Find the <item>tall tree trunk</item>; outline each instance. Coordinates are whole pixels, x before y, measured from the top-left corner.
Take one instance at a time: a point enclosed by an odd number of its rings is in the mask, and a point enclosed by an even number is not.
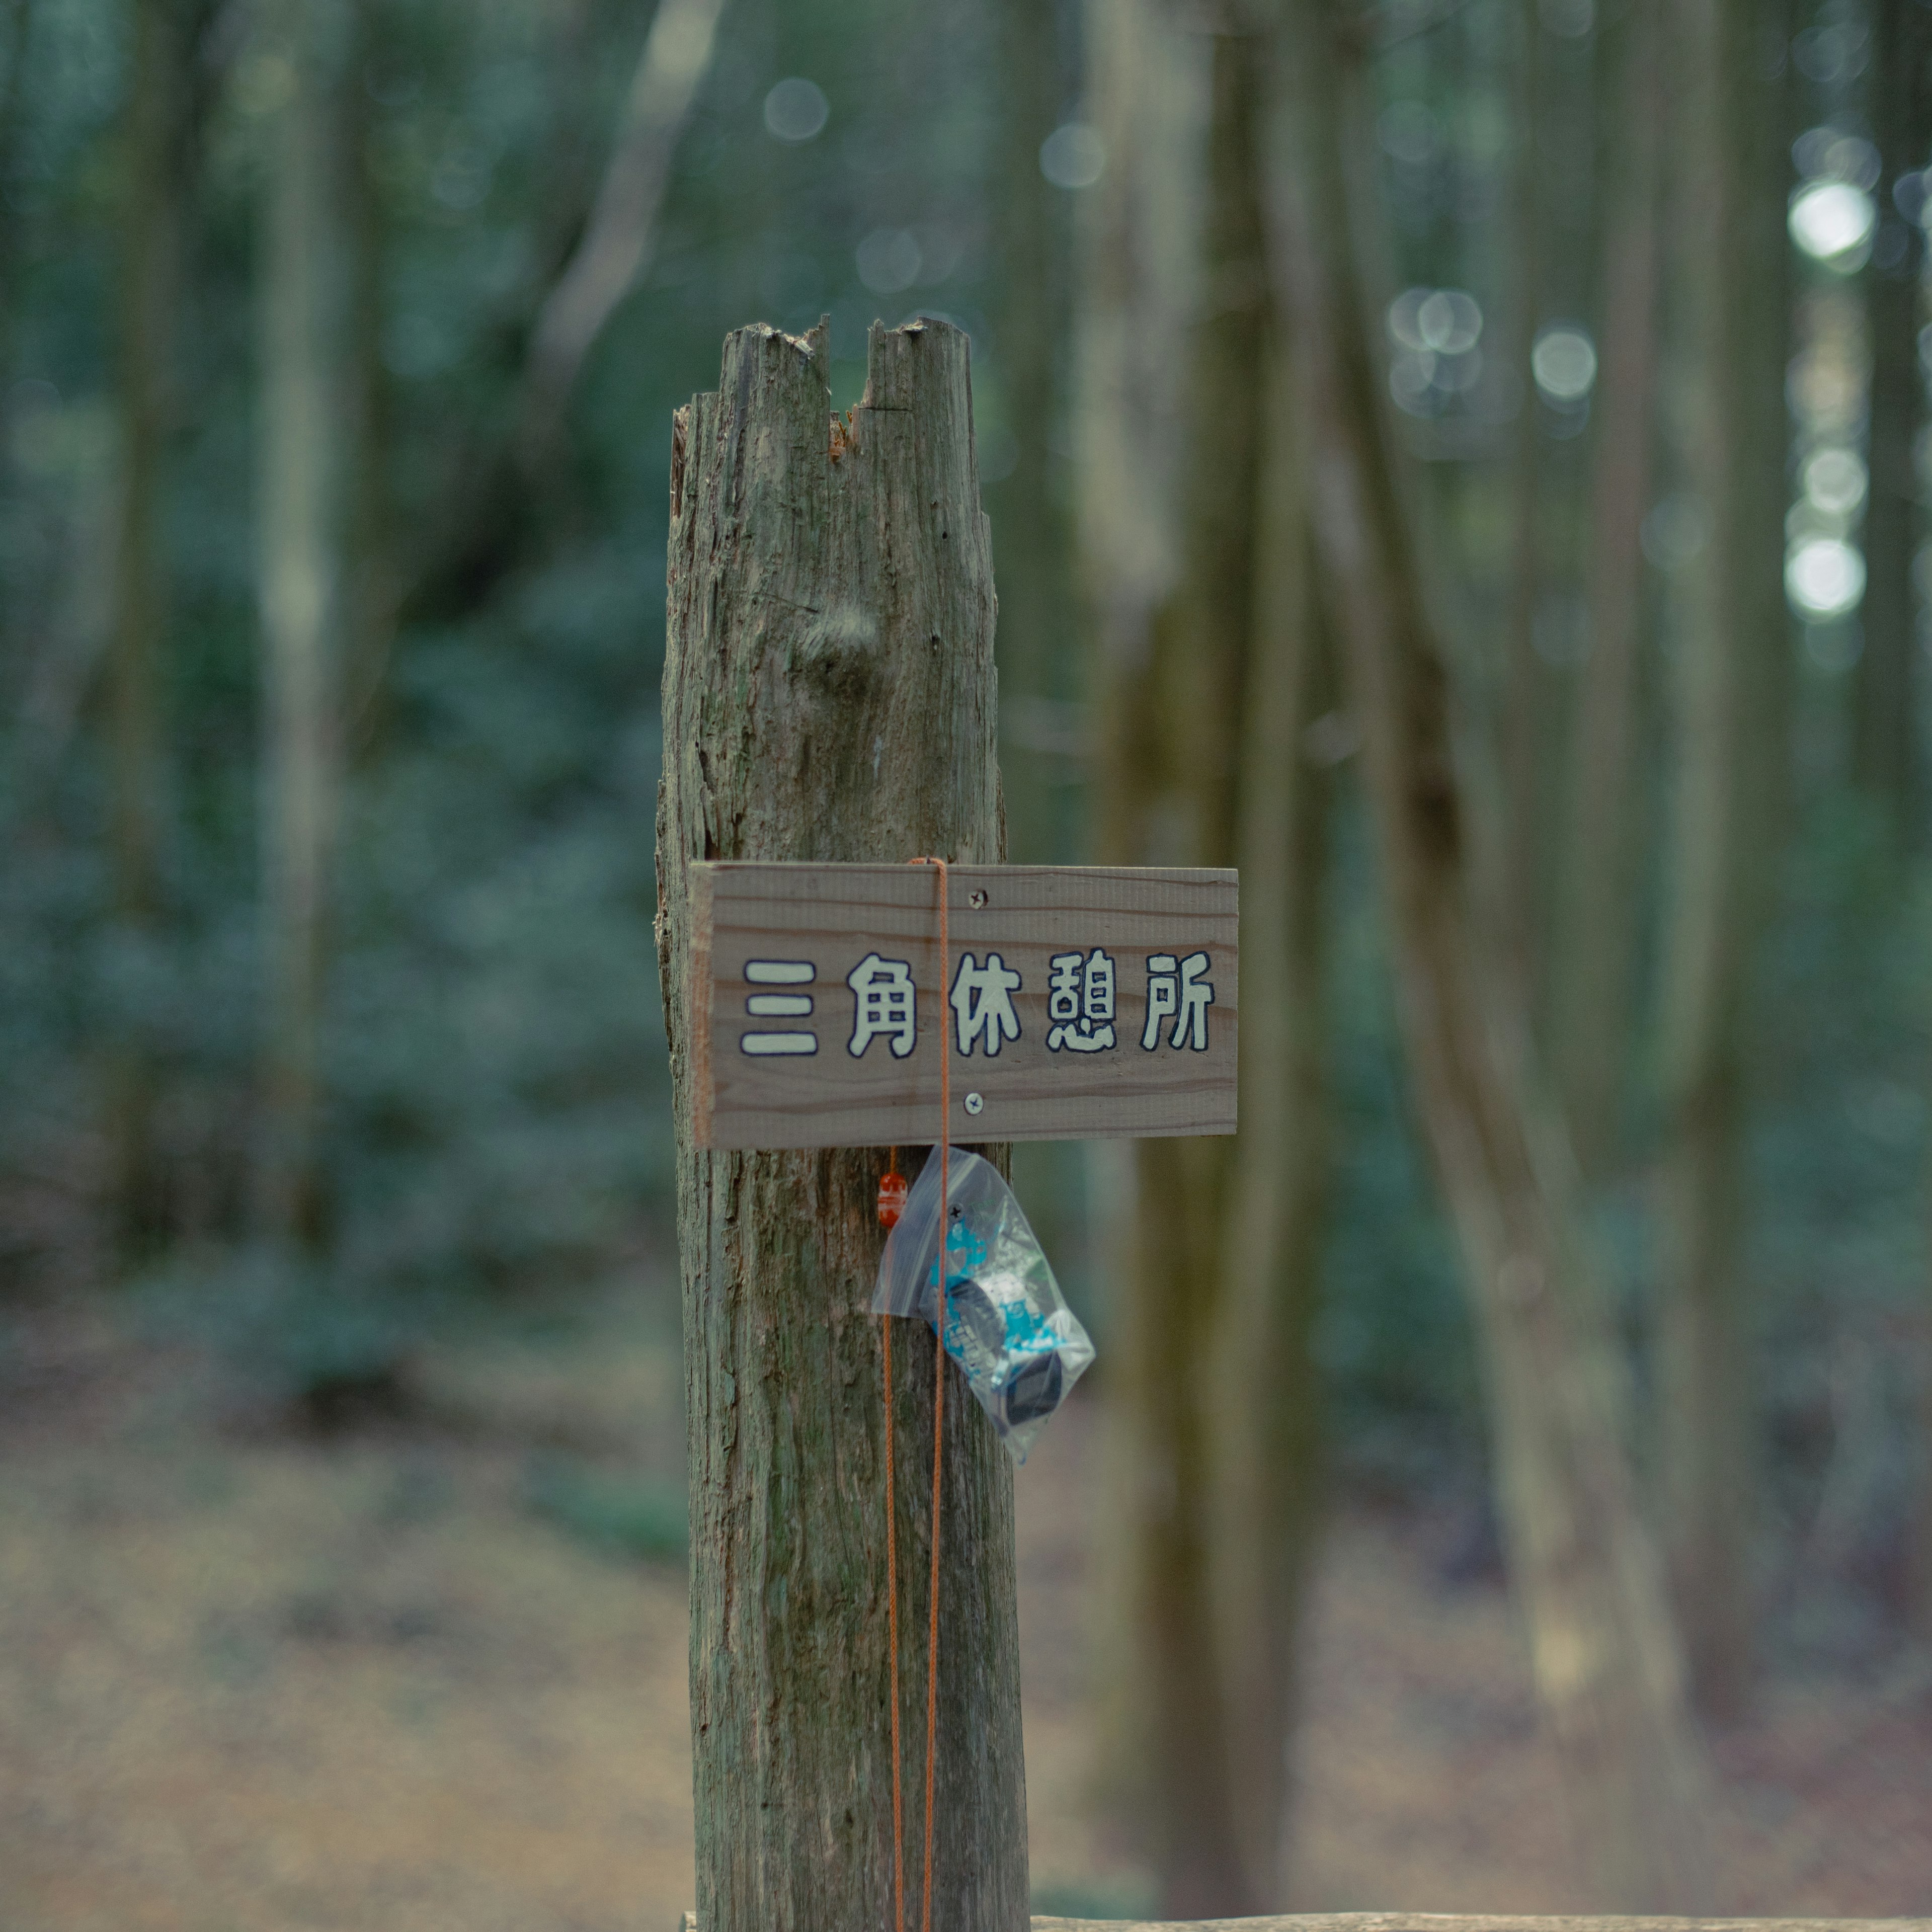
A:
[[[328,890],[338,816],[340,693],[344,612],[345,344],[346,298],[339,149],[340,70],[347,27],[346,11],[328,0],[280,0],[268,21],[270,56],[286,72],[286,100],[268,123],[262,295],[260,603],[265,650],[263,777],[265,947],[267,983],[263,1125],[256,1180],[260,1223],[272,1238],[315,1246],[323,1238],[326,1205],[319,1150],[320,1051]]]
[[[1501,845],[1504,926],[1500,954],[1528,1010],[1536,1010],[1542,959],[1545,814],[1542,808],[1544,741],[1551,707],[1546,674],[1535,650],[1535,626],[1544,577],[1544,441],[1531,364],[1533,341],[1542,315],[1544,270],[1540,116],[1544,94],[1538,0],[1516,0],[1516,140],[1512,271],[1515,280],[1513,354],[1522,393],[1510,452],[1511,541],[1499,751],[1504,820]]]
[[[520,406],[518,460],[530,477],[540,473],[561,436],[566,411],[586,359],[610,318],[648,262],[656,239],[657,222],[676,142],[690,117],[699,86],[709,69],[724,0],[659,0],[628,94],[624,112],[581,238],[535,320]]]
[[[1303,518],[1291,409],[1276,402],[1256,148],[1267,42],[1252,34],[1218,34],[1208,40],[1201,119],[1176,111],[1196,81],[1190,49],[1150,11],[1108,4],[1090,16],[1104,126],[1136,128],[1139,172],[1112,186],[1091,268],[1084,444],[1086,550],[1102,607],[1106,762],[1099,833],[1109,860],[1242,866],[1263,1021],[1244,1046],[1244,1087],[1258,1115],[1235,1141],[1143,1142],[1133,1150],[1134,1202],[1112,1390],[1123,1500],[1123,1577],[1136,1712],[1136,1802],[1169,1916],[1228,1916],[1258,1910],[1280,1890],[1294,1633],[1312,1522],[1318,1425],[1306,1358],[1322,1152],[1319,1096],[1319,1004],[1303,980],[1316,952],[1319,872],[1290,869],[1322,844],[1320,814],[1297,748],[1311,686]],[[1188,207],[1196,152],[1202,174],[1198,212]],[[1176,232],[1198,242],[1175,262]]]
[[[1529,1633],[1538,1695],[1561,1753],[1572,1819],[1598,1905],[1643,1911],[1673,1906],[1700,1888],[1708,1859],[1697,1747],[1683,1701],[1677,1645],[1657,1555],[1639,1511],[1627,1447],[1628,1382],[1570,1217],[1567,1146],[1558,1120],[1539,1102],[1522,1022],[1491,968],[1492,942],[1472,928],[1465,815],[1450,752],[1447,670],[1419,575],[1384,411],[1354,237],[1370,215],[1366,196],[1349,191],[1363,146],[1359,43],[1341,37],[1339,9],[1288,0],[1297,114],[1282,117],[1274,267],[1289,305],[1312,440],[1315,531],[1325,593],[1342,640],[1360,718],[1408,1052],[1421,1118],[1464,1258],[1491,1406],[1494,1461],[1513,1580]]]
[[[371,170],[368,89],[357,85],[344,89],[342,176],[346,256],[348,406],[344,416],[346,572],[342,702],[345,754],[364,758],[381,735],[383,695],[396,630],[400,584],[393,495],[389,484],[390,394],[382,356],[385,236],[380,195]],[[376,0],[352,0],[352,72],[364,72],[379,57]]]
[[[1070,565],[1072,545],[1062,440],[1071,309],[1069,193],[1048,183],[1040,163],[1041,146],[1058,124],[1070,92],[1061,38],[1066,0],[1000,0],[995,10],[1004,110],[997,239],[1001,262],[994,346],[1006,426],[1015,442],[1012,470],[985,491],[1001,598],[995,649],[1000,690],[1002,780],[1010,850],[1017,862],[1062,863],[1078,855],[1077,795],[1065,716],[1079,667]],[[1033,1142],[1015,1148],[1014,1174],[1048,1251],[1066,1252],[1078,1234],[1082,1148],[1071,1142]]]
[[[1324,1465],[1321,1390],[1312,1352],[1330,1173],[1325,908],[1333,770],[1308,754],[1308,733],[1336,696],[1314,608],[1306,491],[1306,445],[1290,370],[1278,349],[1270,358],[1263,421],[1268,442],[1258,495],[1255,628],[1244,693],[1237,845],[1244,901],[1242,1130],[1234,1145],[1225,1207],[1222,1278],[1210,1361],[1213,1559],[1234,1826],[1251,1896],[1272,1910],[1284,1905],[1289,1893],[1290,1742],[1298,1706],[1297,1656],[1303,1607],[1316,1548]]]
[[[1862,613],[1864,646],[1854,685],[1853,764],[1859,782],[1888,808],[1895,829],[1912,844],[1920,842],[1922,711],[1910,568],[1921,530],[1912,442],[1924,412],[1918,338],[1925,250],[1922,224],[1904,218],[1893,201],[1892,188],[1908,172],[1924,168],[1932,158],[1932,14],[1918,0],[1879,0],[1875,8],[1877,44],[1871,72],[1874,117],[1882,165],[1878,194],[1880,225],[1868,288],[1872,350],[1869,424],[1869,494],[1863,535],[1868,578]]]
[[[1629,1046],[1636,930],[1637,760],[1644,572],[1640,533],[1651,497],[1658,362],[1660,164],[1659,142],[1632,133],[1662,122],[1661,0],[1631,0],[1621,21],[1604,27],[1605,56],[1616,64],[1609,96],[1599,372],[1588,590],[1591,643],[1577,687],[1559,929],[1551,1004],[1552,1059],[1580,1164],[1587,1177],[1601,1178],[1614,1159]]]
[[[1108,164],[1079,204],[1084,221],[1075,377],[1079,556],[1083,598],[1095,647],[1089,682],[1096,742],[1092,809],[1095,856],[1104,863],[1133,862],[1148,852],[1146,776],[1159,754],[1149,692],[1158,615],[1173,597],[1181,573],[1178,509],[1188,410],[1186,342],[1196,308],[1212,62],[1208,40],[1181,31],[1161,0],[1085,0],[1088,112],[1104,140]],[[1139,1522],[1154,1475],[1143,1454],[1138,1394],[1119,1376],[1120,1329],[1131,1324],[1132,1276],[1142,1266],[1136,1148],[1125,1143],[1090,1150],[1090,1214],[1098,1279],[1108,1287],[1102,1340],[1107,1352],[1105,1558],[1102,1743],[1094,1769],[1109,1802],[1138,1834],[1170,1781],[1155,1744]]]
[[[1909,1503],[1910,1514],[1906,1527],[1906,1625],[1909,1635],[1921,1646],[1932,1647],[1932,1281],[1923,1284],[1918,1328],[1917,1366],[1915,1378],[1916,1479]],[[1932,1204],[1932,1171],[1925,1178],[1928,1204]]]
[[[1075,662],[1066,493],[1054,476],[1070,308],[1066,265],[1067,192],[1047,182],[1039,160],[1042,144],[1058,125],[1068,95],[1056,0],[1000,0],[997,11],[1004,110],[998,236],[1002,254],[995,347],[1007,422],[1016,446],[1012,472],[986,491],[1002,594],[997,652],[1002,693],[1003,776],[1015,859],[1037,863],[1070,856],[1072,797],[1064,752],[1055,748],[1054,706],[1070,697]]]
[[[1212,1438],[1200,1388],[1212,1338],[1232,1144],[1186,1138],[1136,1143],[1133,1254],[1124,1280],[1115,1384],[1134,1457],[1126,1554],[1135,1673],[1146,1700],[1147,1754],[1141,1800],[1166,1917],[1238,1916],[1260,1907],[1241,1856],[1228,1745],[1228,1706],[1218,1662],[1211,1551]],[[1238,698],[1253,628],[1254,505],[1262,454],[1258,408],[1266,332],[1254,197],[1255,67],[1246,43],[1224,35],[1214,40],[1199,287],[1214,292],[1186,343],[1186,436],[1178,483],[1180,575],[1172,596],[1154,616],[1152,649],[1142,669],[1140,752],[1120,758],[1132,804],[1102,827],[1103,850],[1120,861],[1233,864]]]
[[[23,222],[14,184],[26,117],[25,66],[32,40],[35,0],[5,0],[4,14],[0,14],[0,481],[10,471],[12,446],[10,397],[15,372],[17,320],[22,307],[16,283],[22,267]]]
[[[444,618],[474,609],[527,554],[546,484],[555,481],[567,446],[568,412],[586,364],[610,320],[646,270],[658,242],[659,216],[674,158],[712,61],[724,0],[660,0],[652,18],[602,173],[574,243],[531,322],[516,404],[502,423],[478,441],[454,474],[453,489],[395,605],[406,616]],[[542,199],[548,227],[568,233],[580,181],[568,158],[553,169]],[[585,23],[574,10],[562,16],[557,37],[574,55]]]
[[[1784,243],[1777,160],[1784,120],[1780,84],[1766,80],[1762,10],[1744,0],[1696,0],[1676,10],[1679,195],[1673,282],[1689,408],[1683,423],[1686,474],[1711,515],[1712,539],[1686,568],[1674,666],[1675,790],[1669,836],[1671,893],[1663,962],[1666,1246],[1660,1338],[1660,1439],[1670,1558],[1696,1700],[1714,1716],[1731,1717],[1743,1706],[1750,1676],[1752,1504],[1746,1330],[1740,1300],[1744,1096],[1751,960],[1762,917],[1780,796],[1789,645],[1781,581]]]
[[[688,861],[705,858],[874,860],[931,854],[984,862],[1004,857],[995,746],[992,572],[974,467],[966,338],[946,324],[873,330],[867,391],[843,434],[832,428],[826,332],[796,340],[758,326],[728,338],[719,388],[678,412],[674,436],[662,782],[658,830],[660,960],[680,1135],[678,1164],[692,1502],[692,1693],[699,1924],[711,1928],[874,1927],[893,1923],[890,1698],[879,1328],[867,1312],[881,1242],[875,1216],[879,1151],[709,1153],[689,1144]],[[1025,1932],[1028,1904],[1010,1466],[986,1418],[947,1369],[934,1895],[940,1922],[963,1932]],[[921,1839],[932,1358],[906,1328],[892,1401],[898,1443],[908,1923],[916,1922]]]
[[[160,917],[158,770],[161,733],[159,658],[166,623],[166,589],[160,530],[163,459],[170,410],[183,140],[188,102],[184,74],[188,22],[180,0],[138,0],[124,147],[120,304],[120,471],[107,667],[112,778],[110,838],[117,944],[131,953],[155,945]],[[112,1152],[112,1210],[120,1250],[130,1260],[151,1252],[165,1234],[168,1215],[161,1156],[156,1138],[157,1072],[139,1018],[125,1015],[107,1060],[108,1138]]]

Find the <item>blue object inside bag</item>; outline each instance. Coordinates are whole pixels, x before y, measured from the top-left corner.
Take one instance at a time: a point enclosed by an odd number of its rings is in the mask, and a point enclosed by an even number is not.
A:
[[[997,1171],[978,1155],[955,1149],[947,1166],[944,1343],[1016,1464],[1022,1463],[1040,1431],[1094,1358],[1092,1342],[1063,1299],[1049,1264],[1014,1195]],[[936,1148],[929,1155],[886,1244],[872,1306],[877,1314],[921,1317],[938,1329],[940,1157]]]

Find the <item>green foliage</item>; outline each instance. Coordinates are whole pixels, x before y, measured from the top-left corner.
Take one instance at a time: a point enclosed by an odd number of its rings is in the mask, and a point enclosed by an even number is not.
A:
[[[758,317],[802,328],[830,314],[836,404],[855,399],[867,324],[944,312],[972,334],[996,560],[1012,392],[991,317],[1002,313],[1001,83],[990,11],[956,0],[920,10],[844,0],[816,10],[743,1],[723,34],[674,163],[656,246],[640,285],[612,318],[574,402],[567,460],[502,522],[502,542],[467,577],[440,568],[458,536],[502,514],[484,499],[538,308],[580,230],[643,39],[650,8],[362,0],[350,82],[368,193],[385,565],[404,592],[404,622],[380,661],[344,668],[357,695],[333,904],[322,1121],[329,1229],[322,1251],[272,1264],[250,1249],[262,1024],[256,340],[263,136],[274,76],[246,32],[245,9],[188,6],[196,27],[164,484],[169,609],[155,813],[161,905],[152,926],[113,918],[108,842],[114,776],[101,691],[119,440],[116,290],[131,14],[118,0],[36,0],[0,217],[0,1283],[94,1279],[110,1268],[103,1098],[114,1054],[151,1067],[171,1231],[173,1320],[192,1306],[199,1330],[270,1400],[319,1413],[406,1389],[438,1325],[622,1276],[665,1218],[670,1148],[651,848],[671,411],[716,376],[721,337]],[[1814,777],[1780,890],[1753,1036],[1750,1273],[1774,1502],[1790,1547],[1853,1520],[1874,1589],[1895,1544],[1907,1483],[1905,1412],[1912,1314],[1927,1270],[1928,901],[1835,776]],[[1358,801],[1338,816],[1331,984],[1336,1154],[1318,1346],[1346,1460],[1405,1485],[1482,1457],[1479,1377],[1450,1245],[1410,1117],[1370,848]],[[1457,668],[1475,742],[1493,723],[1496,662],[1477,647],[1502,611],[1512,539],[1504,481],[1512,374],[1499,248],[1514,136],[1508,16],[1491,6],[1396,36],[1375,68],[1378,178],[1400,285],[1468,289],[1490,332],[1402,394],[1469,646]],[[1658,1122],[1646,1047],[1630,1108],[1634,1159],[1596,1208],[1634,1360],[1642,1372],[1655,1265],[1648,1178]],[[1589,442],[1583,416],[1540,416],[1557,603],[1582,583]],[[766,129],[773,84],[801,75],[824,89],[830,118],[815,137],[782,142]],[[554,1470],[532,1484],[554,1514],[598,1514]],[[1057,1153],[1024,1156],[1039,1192],[1077,1194]],[[1583,42],[1546,47],[1561,87],[1582,86]]]
[[[333,897],[323,1075],[328,1240],[274,1292],[328,1306],[424,1310],[447,1292],[543,1290],[621,1268],[662,1208],[670,1142],[653,934],[652,841],[670,414],[715,375],[722,334],[758,316],[802,328],[830,311],[841,399],[856,396],[868,322],[942,304],[985,338],[987,26],[976,8],[950,5],[915,22],[872,0],[848,0],[806,26],[754,4],[734,10],[676,160],[652,266],[585,370],[567,463],[512,515],[485,571],[452,582],[436,576],[452,537],[494,512],[476,494],[516,406],[531,320],[579,231],[617,122],[650,10],[595,4],[556,19],[526,0],[460,8],[434,0],[364,0],[345,81],[369,195],[380,418],[379,521],[406,617],[382,664],[345,664],[351,769]],[[118,270],[128,16],[116,0],[46,0],[35,8],[7,208],[22,268],[0,350],[6,464],[0,479],[0,562],[8,626],[0,685],[20,726],[0,769],[0,1196],[35,1201],[0,1264],[32,1280],[92,1251],[111,1177],[98,1132],[105,1056],[130,1052],[152,1068],[173,1232],[202,1242],[247,1236],[261,1035],[254,374],[263,136],[280,99],[272,56],[231,10],[185,8],[199,34],[182,186],[178,328],[160,348],[177,394],[163,490],[169,595],[157,803],[164,903],[145,929],[110,917],[111,747],[95,722],[116,482]],[[766,93],[788,74],[815,76],[832,110],[820,138],[788,146],[765,128]],[[898,230],[917,236],[912,279],[881,294],[860,280],[859,244]],[[238,1331],[262,1290],[238,1288]]]
[[[524,1492],[530,1507],[580,1540],[608,1554],[652,1562],[683,1561],[688,1550],[688,1525],[683,1483],[617,1475],[574,1459],[550,1456],[533,1459],[526,1472]]]
[[[1770,1503],[1782,1552],[1780,1598],[1797,1613],[1786,1634],[1808,1648],[1868,1645],[1870,1618],[1896,1603],[1923,1448],[1917,1427],[1928,1252],[1924,1190],[1928,1154],[1928,1088],[1932,1070],[1932,1002],[1924,963],[1932,945],[1932,907],[1922,870],[1909,862],[1870,805],[1832,789],[1808,797],[1781,882],[1780,912],[1761,974],[1766,1046],[1757,1064],[1752,1151],[1750,1272],[1758,1298],[1756,1377],[1769,1448]],[[1818,1600],[1821,1582],[1834,1598],[1827,1611]]]
[[[1457,1258],[1438,1210],[1407,1095],[1382,915],[1370,868],[1366,803],[1352,788],[1336,817],[1329,989],[1336,1162],[1317,1345],[1346,1460],[1360,1473],[1406,1487],[1426,1484],[1481,1456],[1480,1394]]]
[[[1154,1886],[1124,1878],[1112,1881],[1097,1879],[1075,1882],[1049,1883],[1034,1888],[1031,1901],[1034,1912],[1042,1917],[1100,1921],[1147,1921],[1158,1906]]]

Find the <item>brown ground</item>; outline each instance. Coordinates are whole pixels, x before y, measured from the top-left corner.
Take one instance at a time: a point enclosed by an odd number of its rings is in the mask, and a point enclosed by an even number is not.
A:
[[[531,1510],[526,1472],[545,1444],[667,1468],[674,1460],[674,1364],[646,1330],[616,1322],[542,1346],[476,1347],[425,1373],[436,1420],[326,1442],[226,1421],[192,1360],[132,1344],[97,1313],[34,1318],[0,1353],[0,1927],[10,1932],[281,1932],[281,1928],[408,1928],[408,1932],[667,1932],[692,1898],[682,1575],[598,1553]],[[1497,1588],[1440,1583],[1426,1524],[1354,1509],[1332,1534],[1312,1634],[1310,1708],[1303,1742],[1298,1906],[1516,1911],[1571,1908],[1550,1760],[1534,1728],[1521,1656]],[[1763,1912],[1932,1913],[1932,1676],[1903,1668],[1882,1682],[1772,1686],[1754,1726],[1721,1742],[1724,1823],[1712,1854],[1725,1910]],[[1144,1904],[1144,1874],[1096,1816],[1086,1551],[1096,1458],[1091,1416],[1078,1408],[1057,1421],[1019,1480],[1031,1846],[1040,1902],[1068,1911]]]

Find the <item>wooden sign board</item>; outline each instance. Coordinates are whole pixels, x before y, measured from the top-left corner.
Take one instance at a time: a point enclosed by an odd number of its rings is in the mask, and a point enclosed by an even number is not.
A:
[[[694,1140],[710,1148],[765,1148],[929,1143],[938,1138],[941,1042],[951,1054],[952,1131],[956,1141],[984,1142],[1232,1133],[1237,1127],[1238,878],[1232,870],[959,866],[948,868],[950,984],[940,984],[938,868],[904,865],[697,862],[692,874]]]

